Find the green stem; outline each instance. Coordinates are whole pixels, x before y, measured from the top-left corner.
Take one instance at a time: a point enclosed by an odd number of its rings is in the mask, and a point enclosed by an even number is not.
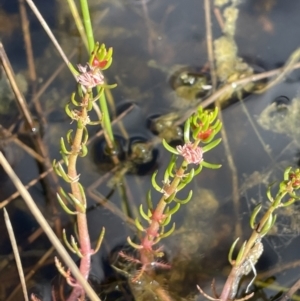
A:
[[[67,0],[68,2],[69,7],[75,22],[77,28],[81,38],[87,50],[88,50],[88,43],[86,33],[80,16],[76,5],[74,1],[75,0]]]
[[[102,93],[99,100],[101,111],[103,115],[103,117],[102,126],[105,133],[105,135],[106,141],[110,149],[114,149],[114,138],[112,130],[111,124],[106,98],[104,93]],[[90,54],[94,50],[95,44],[90,16],[88,4],[88,0],[80,0],[80,3],[82,11],[86,33],[87,35],[89,52]],[[98,91],[99,93],[99,88]]]
[[[83,20],[87,37],[88,43],[89,53],[90,53],[94,50],[94,46],[95,44],[92,26],[90,16],[88,2],[87,0],[80,0],[81,10],[82,10]]]
[[[102,125],[103,128],[106,133],[105,137],[110,140],[106,142],[110,148],[110,149],[114,149],[115,145],[114,144],[114,138],[111,125],[111,122],[108,109],[107,103],[104,92],[100,95],[99,102],[101,110],[103,116]]]

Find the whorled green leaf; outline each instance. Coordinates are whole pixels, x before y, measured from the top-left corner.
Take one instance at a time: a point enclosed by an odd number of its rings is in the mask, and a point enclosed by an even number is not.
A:
[[[151,191],[150,188],[147,194],[146,199],[148,207],[148,208],[151,212],[153,210],[153,206],[151,194]]]
[[[176,192],[175,190],[172,194],[167,197],[165,194],[165,199],[164,200],[166,204],[167,202],[167,204],[172,202],[176,194]]]
[[[178,191],[182,190],[185,186],[191,182],[194,177],[195,170],[192,168],[188,174],[187,173],[185,178],[181,180],[180,184],[178,185],[176,190]]]
[[[165,227],[166,226],[170,223],[172,215],[167,215],[167,217],[165,219],[164,218],[160,224]]]
[[[87,108],[86,108],[88,112],[92,110],[93,108],[93,100],[91,96],[88,100]]]
[[[57,163],[55,159],[53,162],[53,169],[57,175],[63,178],[67,183],[71,183],[72,182],[68,175],[65,172],[62,166],[58,161]]]
[[[232,258],[233,252],[237,243],[239,239],[238,237],[233,243],[231,246],[231,247],[228,254],[228,260],[231,265],[233,265],[234,262]]]
[[[238,253],[235,264],[238,265],[239,265],[242,258],[244,254],[246,243],[246,241],[245,241],[242,246]]]
[[[191,117],[187,119],[184,125],[183,138],[184,136],[184,142],[187,143],[190,141],[190,127]]]
[[[274,183],[270,185],[269,185],[267,189],[267,194],[266,192],[268,200],[272,203],[274,202],[274,200],[271,194],[271,190],[272,186]]]
[[[64,163],[68,168],[69,162],[69,155],[64,154],[61,150],[60,153],[64,162]]]
[[[65,111],[68,116],[73,120],[74,120],[74,116],[73,112],[69,107],[70,103],[69,103],[65,105]]]
[[[165,139],[163,139],[162,142],[163,145],[166,149],[167,150],[171,153],[177,155],[179,155],[179,152],[174,148],[167,143]]]
[[[66,155],[70,155],[72,152],[67,150],[66,146],[65,145],[64,139],[62,136],[60,139],[60,148],[62,152]]]
[[[174,197],[174,201],[177,203],[180,203],[181,205],[186,204],[191,200],[193,193],[193,192],[194,191],[190,190],[188,195],[186,199],[181,200],[176,197]]]
[[[110,58],[106,60],[108,61],[107,62],[105,66],[106,67],[100,68],[103,70],[107,70],[111,65],[113,60],[114,59]]]
[[[57,199],[60,205],[65,212],[70,215],[77,215],[78,213],[77,211],[73,211],[69,209],[63,201],[60,195],[58,194],[60,193],[55,194],[57,195]]]
[[[77,211],[78,209],[80,213],[85,213],[86,211],[85,205],[81,203],[81,201],[76,198],[72,193],[68,193],[69,197],[71,198],[74,203],[74,206],[75,204]]]
[[[156,176],[158,172],[159,171],[155,171],[152,176],[151,181],[152,185],[156,191],[157,190],[158,192],[162,192],[162,188],[157,184],[156,180]]]
[[[164,214],[167,216],[171,216],[176,213],[179,209],[181,205],[180,203],[176,203],[176,205],[171,209],[169,209],[167,213]]]
[[[202,170],[203,167],[202,164],[199,164],[199,165],[197,169],[195,169],[194,176],[198,175]]]
[[[139,208],[140,215],[146,220],[146,221],[151,222],[151,214],[149,217],[148,214],[145,213],[143,209],[143,205],[141,204]]]
[[[104,238],[105,232],[105,228],[103,227],[101,232],[97,241],[96,246],[93,252],[93,255],[97,253],[99,250],[102,244]]]
[[[169,236],[174,232],[175,228],[175,223],[173,223],[172,227],[168,232],[162,233],[159,234],[159,239],[165,238]]]
[[[214,148],[220,143],[222,139],[220,138],[218,139],[217,139],[202,147],[203,154],[204,153],[206,152],[209,151]]]
[[[284,178],[283,176],[284,180],[285,181],[291,180],[289,178],[289,175],[292,169],[292,167],[289,167],[285,169],[284,174]]]
[[[290,192],[289,195],[293,200],[294,198],[294,202],[295,202],[295,201],[300,199],[300,196],[299,196],[294,193]],[[290,201],[292,205],[293,202],[291,201]]]
[[[88,153],[88,149],[86,145],[87,144],[81,144],[81,149],[79,153],[77,154],[81,157],[85,157]]]
[[[80,258],[83,258],[83,255],[78,247],[78,245],[76,241],[75,240],[74,236],[71,235],[71,245],[75,251],[76,255]]]
[[[86,209],[86,193],[85,195],[84,187],[78,182],[79,189],[82,201],[82,203]]]
[[[282,201],[281,206],[286,207],[287,207],[295,203],[296,202],[296,198],[292,197],[288,200],[289,201],[283,202]],[[299,200],[299,197],[298,198]]]
[[[71,99],[72,104],[78,107],[82,106],[81,105],[81,103],[77,101],[76,101],[75,97],[76,99],[76,95],[77,94],[73,93],[72,92]]]
[[[144,247],[141,245],[139,245],[135,243],[133,243],[130,237],[127,237],[127,241],[133,248],[137,249],[141,249]]]
[[[175,174],[174,176],[173,170],[175,166],[176,158],[175,154],[172,154],[170,162],[167,168],[169,177],[170,177],[174,178]]]
[[[88,140],[89,136],[88,131],[86,127],[84,127],[83,131],[83,135],[81,143],[84,144],[86,144]]]
[[[138,218],[135,219],[135,224],[138,230],[142,231],[140,232],[145,232],[145,229],[141,224]]]
[[[66,236],[66,232],[64,228],[63,230],[63,233],[62,234],[63,240],[68,249],[73,253],[76,254],[76,251],[75,250],[71,245],[68,240]]]
[[[100,125],[101,123],[101,121],[91,121],[86,124],[90,125]]]
[[[217,169],[221,167],[223,166],[220,164],[215,164],[209,163],[205,161],[202,161],[200,164],[204,167],[211,169]]]
[[[164,178],[163,183],[169,183],[170,181],[169,180],[170,176],[169,171],[170,170],[166,169],[164,174]]]
[[[213,111],[210,112],[210,123],[213,123],[215,121],[218,116],[219,111],[218,107],[215,107]]]
[[[221,122],[218,120],[217,124],[214,128],[214,135],[218,134],[222,128],[223,126],[222,122]]]
[[[250,226],[253,230],[255,228],[256,224],[256,219],[257,215],[261,209],[262,208],[262,204],[260,203],[257,205],[256,205],[251,215],[250,220]]]
[[[73,134],[73,129],[72,129],[68,130],[68,131],[66,135],[67,141],[69,145],[72,145],[73,143],[72,132]]]
[[[273,225],[274,224],[273,221],[276,222],[273,219],[273,214],[270,214],[265,224],[262,228],[260,232],[261,233],[259,234],[263,236],[267,234]]]

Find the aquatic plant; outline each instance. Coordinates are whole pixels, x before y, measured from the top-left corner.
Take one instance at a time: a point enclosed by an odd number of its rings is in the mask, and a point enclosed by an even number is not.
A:
[[[248,275],[252,270],[255,276],[247,286],[246,293],[249,291],[250,287],[254,281],[256,276],[256,271],[255,266],[263,252],[262,238],[268,233],[275,223],[276,219],[276,214],[273,212],[282,207],[287,207],[293,205],[295,201],[300,199],[300,195],[296,193],[300,188],[300,169],[293,169],[290,167],[285,170],[283,175],[283,179],[278,185],[278,189],[274,198],[271,191],[272,185],[269,188],[267,192],[267,197],[270,203],[268,210],[263,215],[261,219],[257,223],[256,219],[262,208],[262,204],[258,204],[253,210],[250,220],[250,227],[254,230],[248,240],[243,243],[235,260],[232,259],[233,252],[239,238],[235,240],[230,249],[228,256],[228,260],[232,267],[220,296],[210,297],[198,286],[200,293],[210,300],[216,301],[217,300],[226,301],[235,299],[239,285],[242,276]],[[246,300],[252,297],[254,293],[251,293],[238,300]]]
[[[78,65],[78,71],[76,75],[78,86],[78,90],[77,95],[74,92],[71,97],[71,102],[65,106],[66,113],[71,118],[72,122],[76,122],[76,129],[74,134],[71,128],[66,135],[66,142],[62,136],[60,142],[60,152],[67,168],[67,172],[61,163],[53,161],[53,167],[57,175],[63,178],[65,182],[69,183],[71,188],[71,192],[67,193],[62,187],[57,195],[58,200],[65,212],[71,215],[76,215],[77,219],[77,224],[79,247],[73,235],[69,243],[64,230],[63,237],[66,245],[71,252],[77,254],[80,259],[80,270],[83,276],[88,279],[91,261],[91,256],[97,252],[100,247],[104,234],[104,228],[101,233],[96,248],[92,250],[89,235],[86,212],[86,197],[83,186],[79,183],[80,175],[77,171],[76,165],[78,157],[84,157],[88,154],[88,149],[86,144],[88,140],[88,131],[87,126],[92,125],[99,124],[99,121],[91,121],[88,114],[93,108],[93,104],[100,96],[105,88],[109,87],[104,82],[104,77],[102,73],[102,68],[106,68],[110,65],[112,51],[107,51],[104,45],[99,46],[97,43],[89,61],[86,66]],[[85,294],[82,288],[72,277],[69,272],[64,270],[58,259],[56,259],[56,265],[60,273],[65,277],[68,284],[75,288],[68,300],[74,300],[78,298],[83,298]],[[93,97],[93,88],[97,87],[97,96]],[[70,210],[66,203],[70,204],[74,207]],[[80,99],[76,100],[76,96]]]
[[[204,160],[203,155],[214,148],[221,142],[220,138],[214,139],[216,134],[220,131],[222,125],[218,117],[218,110],[216,107],[213,111],[205,110],[201,107],[185,122],[184,131],[184,144],[174,148],[168,144],[164,139],[162,142],[166,150],[170,152],[172,156],[168,165],[164,173],[163,186],[158,185],[156,181],[157,170],[152,177],[152,185],[155,190],[162,194],[162,195],[156,206],[153,205],[151,191],[148,192],[147,199],[148,208],[144,211],[142,203],[139,208],[141,216],[144,220],[142,224],[138,218],[135,219],[135,223],[138,230],[142,232],[142,237],[139,244],[135,243],[128,236],[128,243],[133,247],[139,251],[139,260],[135,260],[121,252],[120,255],[129,261],[133,261],[139,263],[141,267],[138,273],[132,277],[132,281],[137,282],[144,272],[152,273],[152,267],[165,267],[165,264],[160,263],[157,259],[163,257],[162,247],[154,248],[162,239],[171,235],[175,228],[175,222],[167,232],[164,228],[169,225],[173,215],[180,209],[181,205],[187,204],[192,199],[192,189],[189,193],[186,199],[182,200],[176,197],[177,193],[186,187],[193,179],[197,175],[201,172],[203,167],[215,169],[222,166],[209,163]],[[178,157],[181,157],[181,164],[178,163]],[[149,226],[143,226],[144,222]],[[196,168],[191,166],[196,165]]]

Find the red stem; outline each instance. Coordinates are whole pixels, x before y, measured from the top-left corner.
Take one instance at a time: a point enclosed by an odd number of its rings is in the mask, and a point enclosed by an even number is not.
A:
[[[76,208],[78,213],[77,216],[77,223],[78,233],[80,248],[81,253],[83,256],[80,261],[80,265],[79,269],[86,280],[88,279],[90,270],[91,262],[91,255],[92,253],[87,220],[86,212],[82,213],[80,208]],[[73,141],[72,148],[72,152],[69,157],[68,172],[69,178],[75,180],[71,184],[71,189],[73,196],[81,202],[85,207],[84,201],[81,195],[78,182],[76,180],[78,176],[76,168],[76,164],[78,156],[81,150],[81,145],[83,134],[83,128],[77,128],[75,136]],[[83,292],[82,287],[75,287],[70,295],[67,300],[70,301],[76,300]],[[86,120],[87,116],[87,112],[86,107],[83,106],[80,115],[81,120]]]

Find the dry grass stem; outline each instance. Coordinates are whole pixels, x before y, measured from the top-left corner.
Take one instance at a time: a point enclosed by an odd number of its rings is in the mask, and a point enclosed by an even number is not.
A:
[[[35,5],[32,0],[26,0],[27,3],[30,7],[44,29],[55,47],[68,67],[70,66],[70,62],[53,34],[50,28],[41,14]]]
[[[12,247],[16,263],[18,272],[20,279],[21,284],[23,292],[24,300],[26,301],[30,300],[28,298],[28,294],[25,280],[23,271],[22,264],[19,253],[18,248],[13,229],[9,216],[5,208],[3,209],[4,213],[4,218],[9,237]]]
[[[31,115],[25,100],[22,94],[19,89],[15,79],[16,78],[11,65],[5,51],[4,47],[2,43],[0,43],[0,57],[3,67],[8,79],[12,89],[16,97],[17,102],[20,109],[27,123],[32,131],[34,132],[34,121]]]
[[[283,67],[281,68],[280,68],[265,72],[259,74],[255,74],[236,81],[232,83],[226,85],[217,90],[217,91],[210,96],[204,100],[199,100],[192,108],[187,110],[174,124],[175,125],[179,125],[183,123],[187,118],[195,112],[200,105],[204,108],[206,108],[210,105],[214,103],[216,101],[224,94],[228,94],[233,88],[237,88],[238,86],[242,87],[252,82],[254,82],[268,78],[274,76],[279,75],[286,69]],[[300,68],[300,63],[296,63],[290,70],[292,70]]]
[[[287,293],[282,296],[279,300],[280,301],[287,301],[291,299],[292,299],[293,295],[299,290],[300,286],[300,278],[287,292]]]
[[[29,23],[26,10],[25,4],[25,0],[19,0],[19,6],[21,21],[24,40],[25,44],[25,48],[27,59],[29,74],[30,82],[35,83],[37,78],[33,52],[32,47],[30,32],[29,27]]]
[[[207,49],[210,71],[212,83],[212,91],[214,92],[217,86],[217,80],[215,68],[215,63],[213,45],[212,25],[211,20],[211,10],[210,1],[212,0],[204,0],[205,21],[206,25],[206,37]]]
[[[224,146],[226,156],[229,168],[231,172],[232,178],[232,198],[234,210],[235,221],[235,237],[242,237],[243,232],[242,229],[242,224],[240,219],[239,218],[240,207],[239,194],[239,190],[238,175],[237,170],[232,153],[230,148],[230,144],[228,140],[227,133],[224,124],[222,116],[222,111],[219,103],[217,101],[216,106],[218,107],[219,111],[219,118],[223,125],[220,132],[221,132],[222,141]]]

